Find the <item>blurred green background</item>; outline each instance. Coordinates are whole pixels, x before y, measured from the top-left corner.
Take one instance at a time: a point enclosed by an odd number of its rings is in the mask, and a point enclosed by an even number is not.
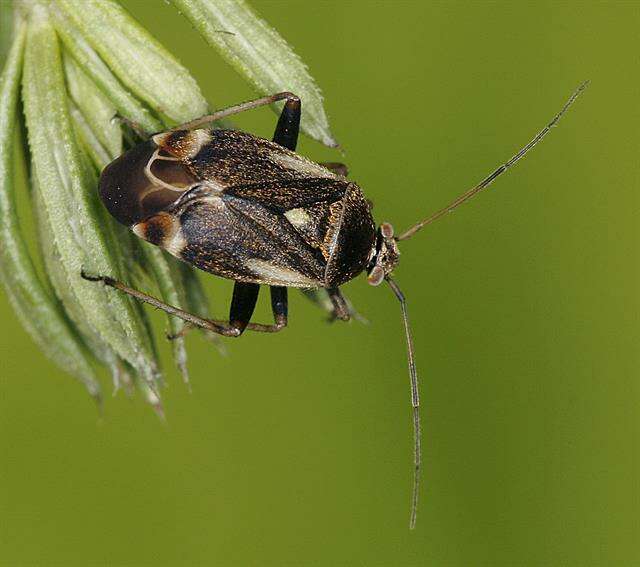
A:
[[[193,394],[182,385],[162,344],[170,384],[164,395],[169,425],[163,426],[141,399],[108,398],[102,421],[82,388],[43,358],[16,322],[4,295],[0,299],[2,325],[0,401],[0,564],[9,566],[340,565],[385,566],[587,566],[640,564],[638,504],[639,383],[638,258],[640,83],[638,52],[639,6],[637,2],[254,2],[255,7],[296,47],[323,89],[334,132],[345,148],[345,157],[305,139],[299,149],[314,159],[344,160],[375,205],[375,217],[402,228],[443,205],[506,159],[547,122],[582,79],[593,83],[549,138],[489,191],[405,244],[396,277],[409,298],[422,385],[425,468],[417,530],[408,532],[411,437],[407,370],[398,304],[386,288],[370,289],[362,277],[347,286],[345,291],[371,324],[325,324],[322,314],[295,292],[291,298],[291,328],[277,336],[248,335],[230,343],[226,359],[197,336],[190,337]],[[164,1],[129,1],[123,4],[193,71],[213,105],[222,106],[250,98],[253,93]],[[239,118],[239,125],[269,137],[276,117],[265,109]],[[206,277],[216,314],[226,313],[231,283]],[[269,317],[265,300],[257,317]],[[154,313],[159,332],[165,321]]]

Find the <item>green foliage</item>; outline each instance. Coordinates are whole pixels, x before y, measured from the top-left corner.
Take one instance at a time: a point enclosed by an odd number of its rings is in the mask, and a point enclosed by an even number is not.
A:
[[[207,113],[211,110],[190,72],[114,0],[55,0],[44,2],[34,0],[0,4],[3,22],[14,21],[12,45],[0,86],[0,230],[4,241],[0,256],[0,276],[18,317],[46,354],[57,364],[82,381],[93,396],[100,394],[90,359],[109,367],[116,387],[134,382],[157,411],[162,412],[158,391],[161,380],[155,344],[146,315],[140,305],[115,290],[83,279],[80,272],[106,275],[143,287],[152,281],[164,302],[208,316],[207,302],[194,271],[157,248],[135,240],[106,213],[96,194],[98,172],[125,148],[120,116],[148,135]],[[243,2],[198,2],[179,5],[191,19],[199,9],[198,28],[207,39],[212,26],[236,12],[241,18],[234,23],[237,34],[256,44],[264,57],[272,49],[279,70],[270,82],[260,78],[260,64],[271,77],[273,71],[251,51],[222,52],[261,93],[296,88],[306,104],[305,130],[312,136],[333,145],[318,89],[298,58],[277,34],[255,16]],[[39,248],[48,279],[41,283],[21,234],[15,206],[13,160],[13,145],[21,77],[29,156],[24,156],[31,167],[31,199],[38,232]],[[186,382],[188,378],[184,321],[169,316],[168,333],[177,337],[172,344],[175,362]],[[281,71],[290,66],[299,81]]]
[[[273,93],[283,91],[292,91],[302,98],[304,111],[301,126],[302,132],[328,146],[334,147],[338,145],[331,132],[325,111],[321,92],[305,65],[285,40],[271,26],[258,16],[244,0],[170,0],[188,18],[209,44],[216,48],[223,57],[260,93]],[[274,110],[279,114],[282,104],[274,105]]]
[[[61,367],[81,381],[93,397],[100,397],[100,388],[80,341],[72,329],[58,302],[47,285],[43,284],[38,276],[24,240],[17,214],[14,190],[14,177],[13,148],[23,51],[27,32],[25,23],[20,21],[15,30],[15,36],[0,82],[0,239],[2,243],[0,250],[0,279],[20,321],[43,351]]]

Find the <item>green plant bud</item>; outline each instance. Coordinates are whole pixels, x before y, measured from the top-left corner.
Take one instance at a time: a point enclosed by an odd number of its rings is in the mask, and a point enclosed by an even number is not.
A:
[[[16,209],[14,190],[14,174],[13,149],[22,58],[27,26],[22,22],[16,27],[12,46],[0,82],[0,239],[2,243],[0,250],[0,279],[19,320],[46,355],[64,370],[82,382],[93,397],[99,400],[100,388],[85,353],[83,345],[71,328],[57,300],[38,277],[21,231]]]
[[[174,124],[183,123],[208,112],[208,106],[197,84],[188,71],[117,3],[107,0],[86,0],[80,4],[73,0],[56,0],[54,4],[74,25],[80,33],[129,91],[147,104],[158,114]]]
[[[303,62],[278,32],[262,19],[242,0],[171,0],[174,5],[185,15],[208,43],[216,49],[260,94],[267,95],[282,91],[290,91],[301,97],[303,110],[301,128],[304,133],[330,147],[339,145],[331,133],[320,89]],[[279,114],[283,103],[274,105],[274,110]]]
[[[151,384],[157,379],[157,368],[146,327],[130,301],[115,291],[85,280],[81,276],[81,272],[119,277],[118,261],[109,243],[108,233],[95,191],[95,179],[89,176],[72,130],[68,109],[58,42],[46,8],[36,5],[31,9],[24,64],[23,93],[29,142],[34,169],[48,225],[54,233],[49,236],[56,242],[69,289],[81,307],[88,323],[119,356],[130,363]]]

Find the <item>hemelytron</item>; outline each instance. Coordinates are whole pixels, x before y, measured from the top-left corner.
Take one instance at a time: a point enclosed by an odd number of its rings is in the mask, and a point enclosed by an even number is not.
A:
[[[82,274],[87,280],[100,281],[195,325],[225,336],[238,337],[246,330],[277,333],[287,325],[287,288],[325,288],[329,295],[336,319],[347,320],[353,315],[339,287],[364,271],[371,286],[387,282],[401,304],[408,353],[414,437],[414,474],[410,526],[415,526],[421,457],[418,382],[405,298],[391,275],[399,260],[398,244],[483,190],[538,143],[552,128],[588,84],[584,83],[576,90],[556,116],[533,139],[504,164],[444,208],[396,236],[389,222],[375,226],[369,203],[358,186],[346,178],[346,166],[334,163],[318,164],[295,153],[301,113],[301,99],[287,91],[233,106],[156,135],[127,151],[103,170],[99,185],[100,198],[111,214],[140,237],[166,250],[170,254],[209,273],[235,281],[228,321],[208,320],[166,304],[105,275]],[[242,131],[201,128],[225,117],[282,100],[286,101],[271,142]],[[270,286],[274,324],[262,324],[251,322],[261,284]]]

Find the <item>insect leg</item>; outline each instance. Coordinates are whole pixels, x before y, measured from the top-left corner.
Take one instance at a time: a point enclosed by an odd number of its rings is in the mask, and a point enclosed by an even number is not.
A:
[[[301,103],[299,97],[287,99],[280,115],[273,138],[274,142],[290,150],[295,151],[297,144],[301,114]]]
[[[349,321],[351,317],[351,311],[347,301],[338,288],[327,288],[327,292],[333,305],[332,320],[339,319],[343,321]]]
[[[275,333],[280,331],[286,327],[288,323],[288,314],[287,316],[288,307],[287,288],[279,286],[270,286],[271,292],[271,303],[274,320],[274,324],[247,323],[245,329],[251,331],[269,333]],[[214,323],[223,325],[227,322],[213,320]],[[246,285],[255,285],[253,284],[243,284]],[[232,321],[231,325],[235,325]]]
[[[298,96],[289,92],[282,92],[256,99],[225,108],[208,115],[206,115],[186,123],[176,126],[170,130],[191,130],[216,121],[220,120],[229,116],[262,106],[271,104],[283,100],[288,100],[300,101]]]
[[[93,282],[101,282],[143,302],[183,320],[193,327],[199,327],[223,336],[238,337],[242,332],[236,324],[226,321],[206,319],[165,303],[150,295],[130,287],[123,283],[107,276],[89,275],[83,271],[81,275],[85,280]],[[268,325],[257,323],[247,323],[243,329],[259,332],[266,332],[271,333],[279,331],[287,325],[286,304],[286,288],[282,288],[285,292],[284,298],[280,304],[285,306],[277,315],[274,307],[275,324]],[[167,335],[170,341],[185,335],[186,331],[177,335]]]
[[[270,290],[271,292],[271,303],[274,320],[273,328],[272,332],[276,332],[287,326],[288,320],[288,291],[286,287],[275,286],[271,286]]]
[[[99,276],[89,275],[82,270],[81,275],[85,280],[96,282],[101,282],[105,285],[112,287],[126,294],[165,312],[181,319],[194,326],[200,327],[221,335],[235,337],[239,336],[241,332],[238,328],[231,326],[227,323],[218,322],[206,319],[165,303],[150,295],[139,291],[107,276]]]
[[[256,332],[269,333],[275,333],[284,329],[288,323],[288,319],[285,314],[284,318],[282,318],[277,322],[273,324],[266,324],[249,322],[246,326],[245,330]],[[186,335],[189,329],[187,329],[178,334],[172,335],[167,335],[167,340],[174,340]],[[208,320],[212,323],[221,326],[229,325],[228,321],[216,320]]]
[[[320,165],[328,169],[334,173],[342,176],[347,177],[349,172],[348,168],[345,164],[337,162],[320,162]]]
[[[230,308],[229,325],[234,328],[238,329],[240,335],[245,330],[253,314],[257,301],[260,288],[259,284],[238,282],[236,281],[234,287],[231,305]]]
[[[141,141],[146,141],[150,137],[145,131],[140,124],[117,113],[112,117],[111,122],[116,122],[127,127],[124,130],[123,134],[127,141],[133,145],[137,145]]]

